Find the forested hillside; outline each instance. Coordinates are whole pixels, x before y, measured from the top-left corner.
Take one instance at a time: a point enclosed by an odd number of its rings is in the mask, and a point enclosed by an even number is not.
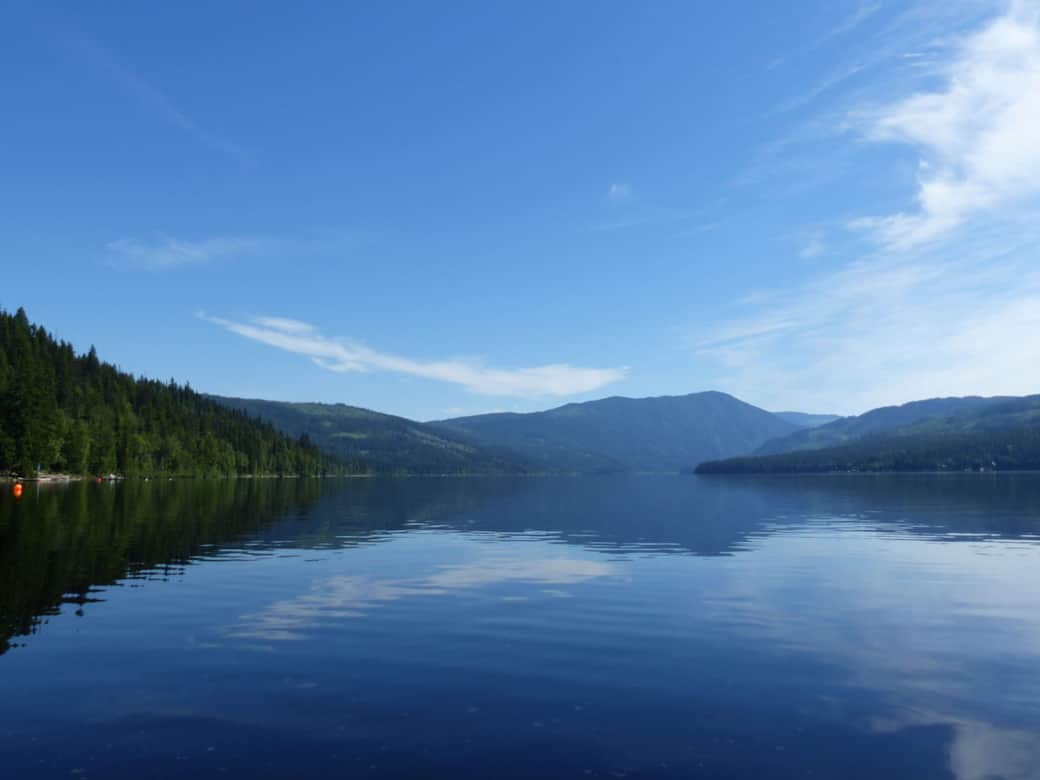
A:
[[[699,474],[735,473],[800,473],[855,472],[1040,470],[1040,425],[1035,424],[1017,428],[977,429],[969,431],[940,431],[867,437],[843,446],[753,457],[741,457],[701,463],[695,470]]]
[[[703,463],[697,467],[697,473],[747,473],[869,471],[1018,470],[1040,470],[1040,394],[1026,397],[962,398],[933,399],[874,410],[856,418],[846,418],[808,433],[823,432],[841,442],[828,446],[819,446],[822,436],[803,449],[766,454],[773,442],[760,449],[756,455]],[[799,439],[796,434],[777,441],[784,447]]]
[[[222,407],[185,386],[134,377],[100,361],[93,347],[87,355],[77,355],[70,344],[55,339],[42,327],[31,323],[21,308],[15,315],[0,310],[0,472],[32,477],[38,470],[79,474],[119,473],[128,476],[207,476],[245,474],[316,474],[332,466],[306,438],[294,440],[244,413]]]
[[[355,468],[379,474],[481,474],[524,473],[530,470],[522,457],[493,447],[479,445],[466,436],[403,418],[343,404],[303,403],[211,396],[213,400],[229,408],[243,411],[273,424],[279,430],[291,436],[305,435],[323,450]]]
[[[910,402],[902,405],[877,408],[860,415],[837,419],[817,427],[807,428],[769,441],[752,454],[765,456],[809,449],[817,449],[841,446],[868,436],[885,436],[900,430],[929,421],[960,420],[991,408],[997,408],[1016,399],[1007,397],[953,397],[949,398],[935,398]]]

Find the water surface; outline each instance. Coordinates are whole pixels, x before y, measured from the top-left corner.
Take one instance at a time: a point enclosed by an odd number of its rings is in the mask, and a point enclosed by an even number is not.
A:
[[[621,777],[1040,778],[1040,477],[1028,475],[780,477],[618,477],[539,479],[258,480],[71,485],[0,497],[0,759],[4,776],[21,777]]]

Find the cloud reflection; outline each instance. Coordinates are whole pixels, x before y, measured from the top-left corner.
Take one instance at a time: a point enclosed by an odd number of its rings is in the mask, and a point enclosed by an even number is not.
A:
[[[876,721],[872,726],[876,733],[891,733],[914,727],[941,726],[951,728],[952,738],[949,747],[949,769],[956,780],[1032,780],[1040,779],[1040,741],[1035,733],[1017,729],[1004,729],[976,720],[960,719],[939,713],[919,712],[894,720]]]
[[[572,585],[616,574],[616,565],[605,561],[562,557],[523,559],[491,557],[464,564],[443,566],[423,577],[398,579],[369,577],[361,575],[340,575],[314,581],[311,591],[295,598],[277,601],[260,611],[241,615],[239,624],[229,631],[228,636],[276,641],[306,639],[308,629],[330,620],[365,616],[367,612],[386,603],[412,597],[444,595],[456,591],[486,588],[509,583],[519,583],[537,586]]]
[[[977,688],[996,663],[1025,671],[1040,648],[1040,621],[1035,620],[1034,595],[1040,585],[1040,547],[997,541],[952,544],[904,537],[893,547],[892,537],[861,536],[854,552],[838,538],[804,532],[797,537],[768,537],[766,544],[780,546],[759,557],[759,566],[734,565],[704,598],[710,622],[723,624],[749,642],[788,654],[812,654],[833,665],[838,659],[848,681],[864,691],[881,695],[891,716],[873,719],[866,727],[878,735],[928,726],[944,727],[949,731],[948,758],[950,773],[958,780],[1040,780],[1040,739],[1020,728],[1022,713],[1034,712],[1040,684],[1022,686],[989,703],[991,711],[978,717]]]

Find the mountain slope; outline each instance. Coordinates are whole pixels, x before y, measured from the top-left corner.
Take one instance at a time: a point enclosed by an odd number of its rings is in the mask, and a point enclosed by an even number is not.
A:
[[[528,469],[521,459],[482,446],[459,434],[399,417],[343,404],[297,403],[213,396],[209,396],[216,402],[267,421],[286,434],[294,436],[307,435],[317,446],[358,470],[380,473],[444,474],[457,473],[520,473]]]
[[[705,392],[688,395],[636,399],[620,397],[570,404],[546,411],[526,414],[490,414],[432,422],[438,430],[466,436],[482,444],[516,452],[541,469],[583,472],[610,471],[675,471],[699,461],[751,452],[770,439],[796,431],[796,425],[721,392]]]
[[[0,473],[12,471],[22,476],[33,476],[37,470],[84,474],[119,473],[129,476],[263,474],[315,474],[331,466],[309,442],[292,440],[266,424],[216,404],[187,387],[134,377],[100,361],[92,348],[87,355],[77,355],[68,343],[56,341],[44,328],[30,323],[23,309],[12,315],[0,310]]]
[[[731,459],[702,463],[695,469],[699,473],[755,473],[865,471],[1019,470],[1040,469],[1040,395],[1018,398],[973,399],[967,404],[945,404],[947,408],[961,413],[919,419],[913,423],[865,435],[837,446]]]
[[[924,421],[971,414],[1015,399],[1007,397],[964,397],[960,398],[940,398],[911,402],[903,405],[878,408],[858,416],[841,418],[816,428],[804,429],[767,442],[753,454],[757,455],[769,455],[808,449],[817,449],[842,445],[867,436],[889,434],[900,428]]]

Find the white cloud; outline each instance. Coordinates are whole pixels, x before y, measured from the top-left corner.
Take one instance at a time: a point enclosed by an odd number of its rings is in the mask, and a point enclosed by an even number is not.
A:
[[[626,368],[583,368],[561,363],[514,369],[494,369],[471,361],[455,360],[423,361],[377,351],[363,345],[325,337],[310,324],[274,317],[259,317],[244,323],[200,314],[201,318],[249,339],[293,353],[310,357],[315,364],[325,369],[341,373],[375,371],[398,373],[461,385],[471,392],[480,394],[531,398],[546,396],[569,396],[593,391],[625,377]]]
[[[291,334],[298,334],[313,333],[315,329],[312,325],[297,320],[277,317],[258,317],[254,321],[261,326]]]
[[[892,102],[859,118],[867,120],[866,134],[869,140],[910,144],[920,152],[916,210],[855,221],[855,225],[872,230],[883,244],[900,250],[916,246],[945,234],[980,212],[1015,204],[1040,195],[1040,57],[1040,4],[1033,0],[1013,3],[1009,11],[959,43],[952,60],[939,71],[944,85],[939,90],[921,92]]]
[[[186,241],[168,237],[163,237],[151,243],[125,238],[110,242],[106,247],[112,255],[135,267],[151,270],[159,270],[188,265],[201,265],[216,260],[244,254],[253,254],[266,248],[267,242],[261,239],[237,237],[217,237],[194,241]]]

